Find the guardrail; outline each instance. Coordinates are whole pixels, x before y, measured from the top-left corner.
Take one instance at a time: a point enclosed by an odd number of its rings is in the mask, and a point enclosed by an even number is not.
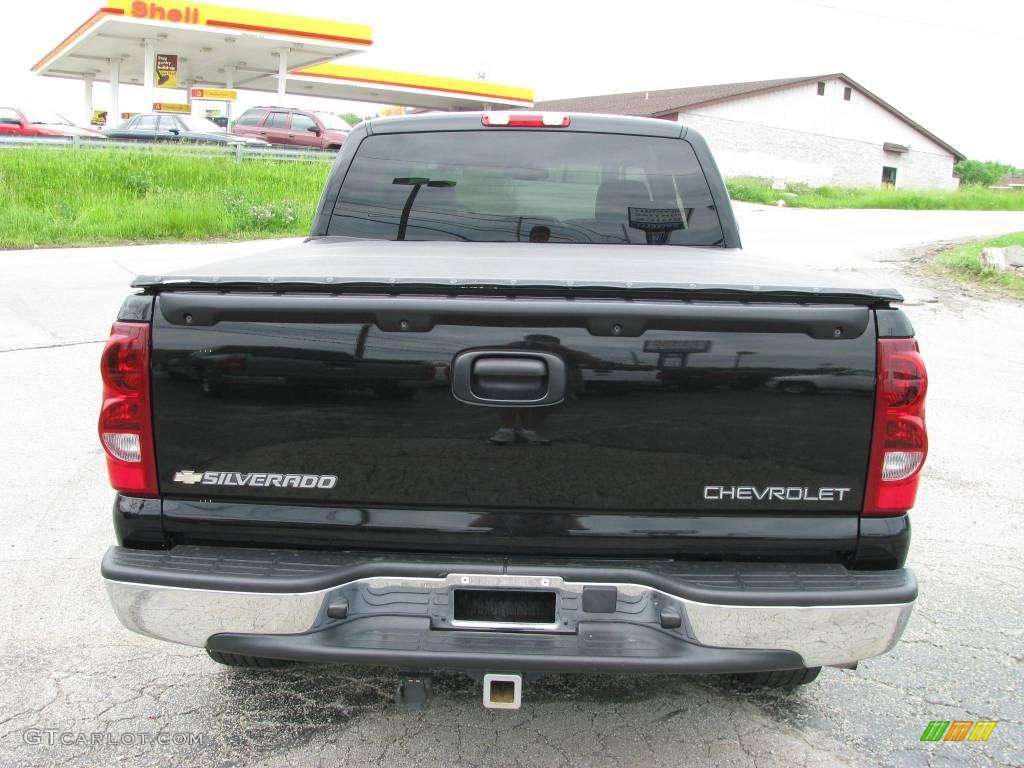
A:
[[[238,162],[253,160],[293,161],[314,163],[334,161],[338,152],[313,149],[293,148],[277,145],[255,146],[240,144],[228,145],[210,144],[180,141],[121,141],[109,139],[94,139],[78,137],[48,137],[6,136],[0,135],[0,150],[24,147],[44,147],[56,150],[89,151],[120,151],[157,152],[206,157],[233,157]]]

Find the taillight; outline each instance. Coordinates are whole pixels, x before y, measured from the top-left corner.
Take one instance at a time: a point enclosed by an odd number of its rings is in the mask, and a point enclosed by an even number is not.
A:
[[[557,113],[535,112],[527,113],[496,112],[483,114],[481,121],[484,127],[569,127],[571,121],[568,115]]]
[[[927,456],[928,446],[925,418],[925,398],[927,390],[927,374],[916,339],[878,339],[875,405],[872,442],[864,515],[887,516],[903,514],[914,505],[919,481],[919,474]]]
[[[99,421],[99,436],[106,454],[109,479],[114,489],[125,494],[154,497],[159,495],[151,422],[149,360],[150,326],[144,323],[117,322],[112,325],[110,336],[102,353],[101,368],[103,387],[103,400]]]

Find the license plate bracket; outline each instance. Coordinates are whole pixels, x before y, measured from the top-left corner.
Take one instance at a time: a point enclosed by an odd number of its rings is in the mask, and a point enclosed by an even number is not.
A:
[[[496,589],[478,588],[454,588],[452,596],[452,627],[511,629],[554,629],[558,627],[557,606],[558,595],[556,591],[500,588]]]

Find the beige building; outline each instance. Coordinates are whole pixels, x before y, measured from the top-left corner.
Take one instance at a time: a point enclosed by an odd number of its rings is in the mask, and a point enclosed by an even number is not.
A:
[[[945,189],[957,187],[952,165],[964,155],[843,73],[807,77],[595,96],[538,102],[537,109],[646,116],[676,120],[699,131],[707,139],[724,176],[759,176],[817,185],[866,186],[891,185],[902,188]]]

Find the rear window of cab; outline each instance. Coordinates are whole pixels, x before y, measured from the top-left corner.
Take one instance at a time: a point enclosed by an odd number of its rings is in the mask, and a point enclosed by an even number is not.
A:
[[[342,182],[327,234],[369,239],[380,239],[697,245],[723,245],[724,236],[710,190],[691,144],[679,139],[611,134],[534,130],[507,131],[446,131],[369,136],[362,141]]]

